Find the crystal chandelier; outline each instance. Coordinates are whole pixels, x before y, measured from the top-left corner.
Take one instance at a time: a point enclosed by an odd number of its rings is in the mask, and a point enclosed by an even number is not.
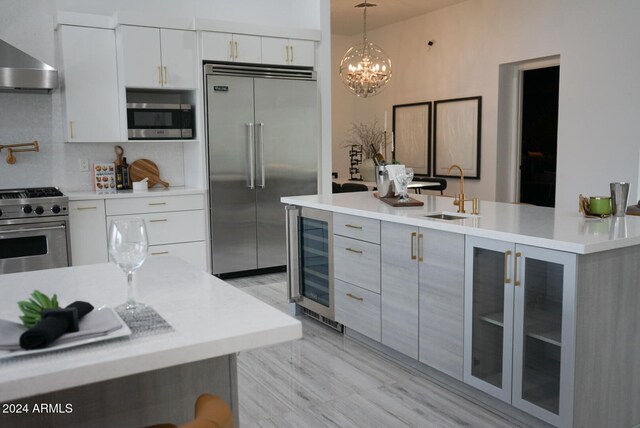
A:
[[[377,5],[365,2],[354,6],[360,8],[364,8],[364,22],[363,43],[353,46],[346,52],[341,61],[339,70],[342,81],[348,88],[352,92],[356,95],[364,98],[375,95],[384,88],[391,78],[392,73],[391,62],[389,58],[380,47],[367,41],[367,8],[376,6]]]

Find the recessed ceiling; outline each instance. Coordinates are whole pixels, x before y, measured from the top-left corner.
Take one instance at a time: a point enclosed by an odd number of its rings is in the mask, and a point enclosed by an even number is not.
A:
[[[367,29],[370,30],[401,21],[464,1],[465,0],[367,0],[378,5],[367,10]],[[353,7],[365,0],[331,0],[331,21],[332,33],[343,35],[355,35],[363,32],[363,9]]]

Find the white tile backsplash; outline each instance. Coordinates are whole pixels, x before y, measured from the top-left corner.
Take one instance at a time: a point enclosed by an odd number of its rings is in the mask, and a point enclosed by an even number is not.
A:
[[[40,153],[17,153],[17,163],[11,166],[4,161],[5,152],[0,153],[0,188],[43,186],[58,186],[67,191],[92,190],[91,172],[81,172],[79,163],[80,159],[88,159],[90,163],[96,162],[111,162],[115,160],[114,146],[118,144],[123,147],[129,164],[140,158],[150,159],[158,165],[162,179],[174,186],[184,186],[183,142],[150,142],[142,141],[122,143],[64,143],[62,128],[63,117],[61,111],[60,95],[58,90],[52,94],[0,93],[0,145],[29,142],[37,139],[40,144]]]

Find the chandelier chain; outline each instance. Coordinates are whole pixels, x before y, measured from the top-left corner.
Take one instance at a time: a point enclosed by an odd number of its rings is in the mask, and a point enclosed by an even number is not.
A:
[[[392,76],[391,61],[381,48],[368,41],[367,28],[367,7],[376,5],[365,0],[364,3],[355,6],[364,8],[363,15],[363,43],[352,47],[345,53],[340,64],[340,75],[343,82],[351,92],[360,97],[374,96],[388,84]]]
[[[363,12],[364,16],[363,23],[364,21],[363,37],[363,41],[366,46],[368,41],[367,36],[367,9],[368,5],[366,0],[365,0],[364,5],[364,10]]]

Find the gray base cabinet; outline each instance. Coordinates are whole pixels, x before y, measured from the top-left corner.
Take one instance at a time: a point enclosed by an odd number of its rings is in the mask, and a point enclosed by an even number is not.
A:
[[[418,228],[384,221],[381,225],[381,304],[382,326],[382,343],[414,359],[418,359],[418,312],[419,308],[418,283],[418,273],[419,269],[417,252]]]
[[[457,379],[463,379],[464,288],[464,235],[391,223],[383,222],[381,226],[381,291],[382,343],[387,346],[441,371]]]
[[[335,296],[335,320],[343,325],[377,341],[381,341],[380,253],[380,221],[366,218],[335,213],[333,217],[333,252]]]
[[[428,365],[459,380],[463,380],[464,295],[464,253],[465,239],[464,235],[436,230],[420,229],[423,260],[419,265],[420,269],[419,274],[419,361]]]
[[[336,321],[376,341],[381,341],[381,314],[380,294],[373,292],[335,278],[334,286],[335,288],[335,300],[336,304],[335,313]]]

